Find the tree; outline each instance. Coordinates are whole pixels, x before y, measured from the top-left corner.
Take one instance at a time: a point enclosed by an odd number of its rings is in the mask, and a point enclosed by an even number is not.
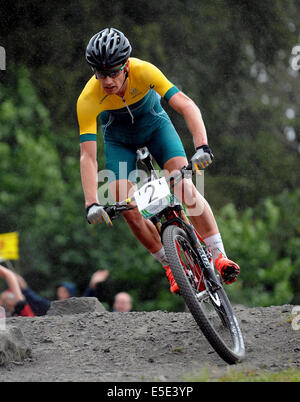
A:
[[[300,191],[292,192],[285,191],[277,197],[267,198],[259,205],[254,208],[248,208],[242,212],[237,211],[234,205],[229,204],[220,211],[218,218],[225,245],[230,252],[230,257],[239,263],[241,270],[240,278],[235,284],[227,288],[231,295],[232,300],[238,303],[252,306],[257,305],[267,306],[273,304],[299,303],[298,290],[300,276],[299,227],[299,217],[296,213],[300,199]]]

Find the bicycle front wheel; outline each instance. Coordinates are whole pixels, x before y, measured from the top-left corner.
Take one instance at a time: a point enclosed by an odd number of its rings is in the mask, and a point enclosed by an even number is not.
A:
[[[230,364],[234,364],[244,359],[245,351],[243,337],[236,317],[234,313],[230,302],[220,282],[216,290],[212,291],[209,286],[208,282],[208,278],[205,278],[205,270],[200,270],[202,265],[198,255],[190,241],[185,231],[175,225],[170,225],[163,231],[163,243],[168,261],[172,272],[177,283],[181,294],[188,308],[202,332],[205,336],[211,345],[223,360]],[[215,281],[219,282],[214,273]]]

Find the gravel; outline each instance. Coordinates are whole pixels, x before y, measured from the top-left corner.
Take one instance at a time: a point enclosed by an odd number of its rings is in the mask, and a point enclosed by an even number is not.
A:
[[[0,382],[129,382],[175,382],[188,381],[205,370],[212,382],[226,373],[229,367],[214,351],[200,331],[191,315],[186,312],[173,313],[164,311],[120,313],[101,311],[96,306],[92,311],[80,313],[71,312],[55,314],[39,317],[24,317],[8,318],[6,322],[8,327],[19,328],[31,352],[20,361],[9,361],[0,367]],[[292,305],[251,308],[239,305],[234,307],[245,339],[246,349],[246,360],[234,367],[238,370],[262,369],[274,372],[291,367],[300,368],[300,332],[292,328]]]

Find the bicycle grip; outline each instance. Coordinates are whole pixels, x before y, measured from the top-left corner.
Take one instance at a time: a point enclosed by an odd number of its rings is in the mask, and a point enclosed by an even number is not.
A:
[[[192,163],[191,160],[185,168],[185,170],[192,170]]]

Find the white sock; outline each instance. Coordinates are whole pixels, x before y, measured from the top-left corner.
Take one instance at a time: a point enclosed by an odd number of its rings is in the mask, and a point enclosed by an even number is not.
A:
[[[160,250],[155,253],[151,253],[154,258],[158,261],[164,266],[165,266],[169,265],[167,259],[165,252],[165,250],[163,246]]]
[[[213,261],[215,261],[217,257],[218,258],[220,253],[222,253],[225,258],[227,258],[224,247],[220,232],[219,234],[218,232],[217,234],[210,236],[204,239],[204,241],[212,254]]]

